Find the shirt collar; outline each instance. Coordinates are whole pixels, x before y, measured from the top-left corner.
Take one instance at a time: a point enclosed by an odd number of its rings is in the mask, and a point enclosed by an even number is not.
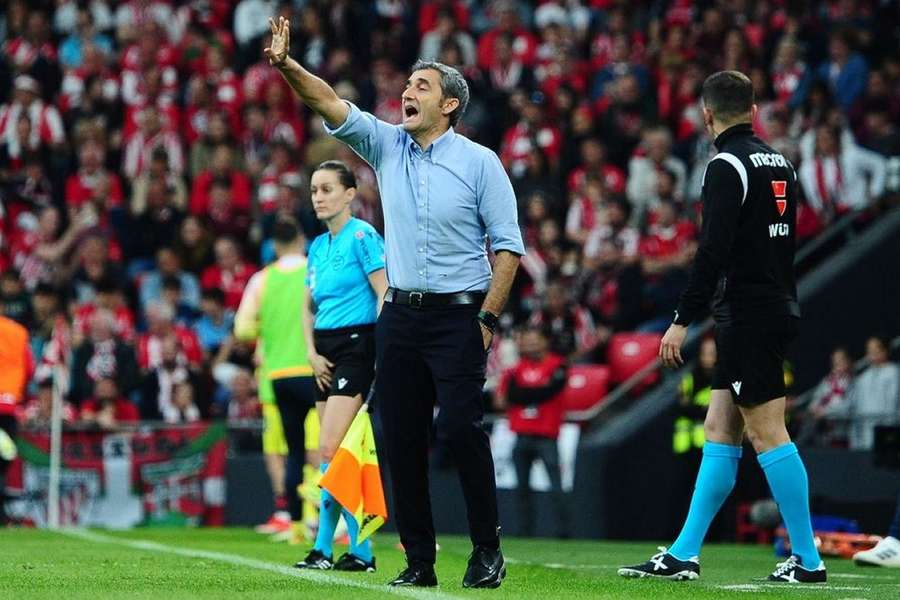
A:
[[[417,142],[409,135],[409,143],[413,151],[426,156],[430,153],[433,161],[449,146],[456,135],[452,126],[446,131],[433,141],[427,150],[423,152]]]
[[[751,123],[739,123],[728,128],[717,136],[714,142],[715,147],[720,150],[726,141],[731,138],[740,135],[753,135],[753,128]]]

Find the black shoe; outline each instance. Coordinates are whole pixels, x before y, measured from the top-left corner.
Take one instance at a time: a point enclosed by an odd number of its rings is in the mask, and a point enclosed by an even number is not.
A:
[[[389,586],[402,587],[434,587],[438,584],[435,572],[432,565],[417,563],[410,563],[396,578],[388,583]]]
[[[374,556],[371,561],[367,562],[353,554],[349,553],[345,553],[336,561],[333,568],[338,571],[361,572],[376,572],[375,559]]]
[[[698,558],[694,557],[686,561],[680,560],[668,553],[666,548],[660,547],[660,552],[653,556],[649,561],[637,565],[619,568],[618,572],[620,576],[633,578],[654,577],[675,580],[694,580],[700,577],[700,567]]]
[[[324,555],[321,551],[314,549],[303,559],[295,564],[295,568],[302,569],[331,570],[333,567],[332,557]]]
[[[808,569],[802,566],[802,562],[799,556],[792,555],[784,562],[778,564],[775,571],[768,576],[768,581],[794,584],[799,583],[825,583],[827,579],[825,564],[821,561],[815,569]]]
[[[464,588],[498,588],[506,575],[506,568],[503,556],[499,549],[494,549],[477,545],[470,556],[467,569],[462,584]]]

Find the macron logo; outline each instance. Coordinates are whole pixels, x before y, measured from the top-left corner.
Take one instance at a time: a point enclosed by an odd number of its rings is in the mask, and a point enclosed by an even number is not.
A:
[[[736,395],[739,395],[742,385],[742,381],[736,381],[732,383],[732,387],[734,390]]]
[[[344,378],[340,378],[338,381],[338,389],[342,389],[347,385],[348,381],[348,380]]]

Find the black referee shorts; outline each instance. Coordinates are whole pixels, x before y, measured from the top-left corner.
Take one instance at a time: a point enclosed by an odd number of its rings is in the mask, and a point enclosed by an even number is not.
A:
[[[712,389],[728,389],[737,405],[744,407],[754,407],[784,396],[785,390],[783,367],[787,345],[797,336],[799,319],[789,316],[782,316],[751,324],[716,324],[715,336],[717,357],[712,383]]]
[[[336,395],[353,397],[360,393],[365,401],[374,377],[375,369],[375,345],[374,324],[324,330],[314,329],[314,340],[316,352],[333,363],[331,386],[323,391],[315,385],[315,398],[317,402],[324,402],[330,396]]]

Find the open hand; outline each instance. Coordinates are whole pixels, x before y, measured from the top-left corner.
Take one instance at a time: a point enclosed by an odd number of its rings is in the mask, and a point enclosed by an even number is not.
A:
[[[290,25],[289,20],[283,17],[279,17],[278,23],[270,17],[269,21],[272,37],[269,47],[264,48],[264,52],[273,66],[283,63],[286,59],[288,54],[290,43]]]
[[[687,331],[687,327],[680,325],[672,324],[666,332],[661,341],[659,356],[662,360],[663,364],[668,367],[676,367],[682,365],[684,361],[681,355],[681,348],[684,342]]]

